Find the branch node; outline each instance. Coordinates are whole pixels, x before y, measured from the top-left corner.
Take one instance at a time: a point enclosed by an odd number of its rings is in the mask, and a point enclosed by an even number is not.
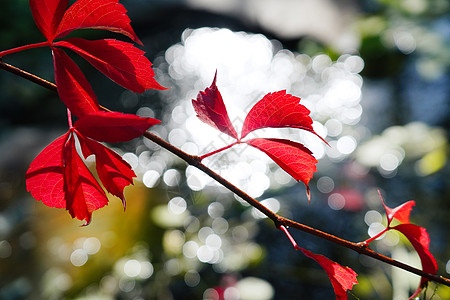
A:
[[[362,249],[365,248],[367,248],[369,245],[370,244],[365,241],[357,243],[356,242],[356,246]]]

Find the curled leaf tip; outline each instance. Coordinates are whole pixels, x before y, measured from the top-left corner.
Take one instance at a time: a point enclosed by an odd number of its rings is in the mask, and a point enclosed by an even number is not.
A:
[[[310,185],[306,185],[306,192],[308,200],[308,204],[310,204],[311,200],[311,194],[309,186]]]
[[[79,227],[84,227],[88,226],[91,222],[91,218],[85,220],[86,222]]]

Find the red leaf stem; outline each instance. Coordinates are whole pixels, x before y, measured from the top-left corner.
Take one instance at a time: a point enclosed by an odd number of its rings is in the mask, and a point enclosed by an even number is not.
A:
[[[31,49],[49,46],[52,44],[46,41],[44,42],[36,43],[22,46],[10,49],[3,51],[0,52],[0,58],[6,55],[22,51],[26,50]]]

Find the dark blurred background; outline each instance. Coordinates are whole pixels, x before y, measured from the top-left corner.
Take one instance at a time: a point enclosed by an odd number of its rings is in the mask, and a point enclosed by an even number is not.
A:
[[[144,43],[148,58],[153,62],[157,80],[171,90],[134,94],[114,84],[81,59],[72,56],[85,73],[103,105],[111,109],[160,119],[164,122],[151,130],[191,154],[204,154],[231,142],[196,119],[189,100],[210,84],[217,68],[218,84],[233,123],[238,130],[250,107],[266,93],[283,89],[300,98],[311,111],[315,129],[332,147],[325,146],[314,136],[294,130],[282,129],[255,132],[257,136],[283,137],[305,143],[319,160],[318,171],[311,182],[312,202],[308,205],[303,184],[296,183],[264,155],[240,146],[204,160],[206,164],[282,215],[352,241],[362,241],[380,231],[387,222],[376,190],[381,191],[388,206],[393,207],[410,200],[416,201],[411,218],[412,222],[427,229],[431,239],[430,250],[437,260],[440,274],[450,277],[449,219],[450,169],[448,162],[450,29],[449,2],[444,0],[310,0],[182,1],[122,0],[129,13],[133,28]],[[54,93],[2,70],[0,74],[1,97],[0,102],[0,299],[335,299],[328,277],[315,263],[294,250],[285,236],[274,228],[273,224],[207,177],[149,141],[140,139],[114,146],[134,168],[138,176],[134,186],[126,189],[127,209],[124,213],[120,201],[112,196],[108,206],[95,212],[91,224],[84,228],[65,211],[46,207],[26,193],[24,174],[33,158],[56,137],[67,130],[66,111]],[[291,231],[299,245],[354,269],[360,275],[349,299],[405,299],[417,288],[418,277],[303,233]],[[44,40],[35,26],[26,0],[0,2],[0,51]],[[50,49],[40,48],[5,56],[4,61],[54,82]],[[396,232],[390,232],[371,246],[381,253],[419,267],[420,261],[408,242]],[[450,288],[430,283],[426,299],[450,299]],[[107,32],[84,30],[71,35],[90,39],[110,37],[125,39]]]

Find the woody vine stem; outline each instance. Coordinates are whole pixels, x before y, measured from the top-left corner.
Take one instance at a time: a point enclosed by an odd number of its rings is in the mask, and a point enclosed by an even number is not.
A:
[[[206,166],[201,161],[204,156],[197,156],[191,155],[174,146],[151,132],[145,131],[143,136],[182,159],[187,163],[197,168],[205,173],[251,205],[272,220],[277,229],[281,229],[287,233],[287,228],[293,228],[340,245],[344,247],[352,250],[360,254],[365,255],[423,277],[435,282],[450,286],[450,279],[439,275],[430,274],[421,270],[378,253],[368,248],[368,244],[364,242],[357,243],[346,240],[330,234],[281,216],[271,211],[266,207],[243,191],[221,176]],[[0,57],[0,68],[21,77],[33,82],[48,89],[56,92],[57,89],[55,84],[9,64],[3,62]]]

